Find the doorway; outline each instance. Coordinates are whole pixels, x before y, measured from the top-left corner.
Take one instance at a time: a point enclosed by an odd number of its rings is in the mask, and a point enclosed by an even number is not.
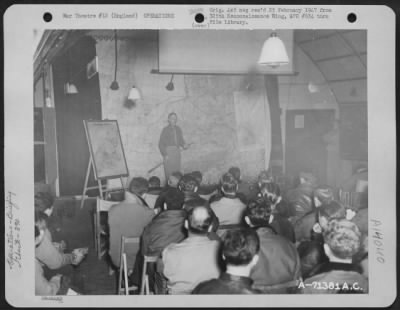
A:
[[[59,184],[59,191],[61,196],[80,195],[82,194],[89,159],[89,152],[83,122],[83,120],[94,119],[101,119],[101,102],[99,80],[98,73],[88,79],[86,71],[87,64],[96,57],[95,39],[88,37],[83,37],[54,60],[53,67],[54,99],[55,103],[58,158]],[[66,94],[64,91],[64,85],[68,82],[72,83],[76,86],[78,93],[74,94]],[[92,174],[89,179],[89,186],[97,185]]]
[[[293,178],[301,172],[311,172],[317,177],[320,184],[326,184],[327,180],[327,145],[324,140],[324,136],[333,129],[334,125],[335,110],[288,110],[286,113],[286,141],[285,162],[286,174],[289,178]]]

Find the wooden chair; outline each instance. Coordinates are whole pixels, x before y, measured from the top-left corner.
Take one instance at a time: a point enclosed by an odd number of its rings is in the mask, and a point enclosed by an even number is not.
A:
[[[142,274],[142,278],[140,292],[141,295],[149,295],[150,293],[149,284],[149,280],[147,272],[147,264],[150,263],[154,263],[158,261],[159,256],[146,256],[145,254],[144,258]]]
[[[340,190],[339,191],[339,199],[342,204],[347,208],[351,209],[356,210],[360,209],[363,205],[367,204],[368,194],[365,192],[351,192]]]
[[[137,290],[139,288],[136,286],[129,286],[128,281],[128,275],[129,271],[128,264],[133,267],[133,261],[128,262],[127,255],[127,249],[134,258],[136,254],[139,249],[140,243],[140,237],[131,237],[121,236],[121,244],[120,259],[121,259],[119,271],[118,286],[118,294],[121,295],[126,294],[124,295],[129,295],[129,291],[133,290]],[[124,281],[124,287],[121,286]],[[130,247],[130,251],[128,250]]]
[[[103,200],[99,197],[97,197],[96,202],[96,209],[93,215],[94,217],[94,239],[95,249],[97,253],[98,259],[101,259],[102,255],[101,254],[101,227],[100,216],[100,212],[108,212],[111,207],[116,204],[116,202]]]

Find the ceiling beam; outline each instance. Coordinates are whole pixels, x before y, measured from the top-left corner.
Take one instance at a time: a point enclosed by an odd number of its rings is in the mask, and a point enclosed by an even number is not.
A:
[[[294,41],[298,44],[304,44],[319,40],[328,38],[334,36],[338,34],[339,30],[335,30],[335,31],[329,34],[323,35],[316,37],[311,38],[313,39],[308,39],[300,41]],[[355,29],[351,30],[343,30],[340,32],[344,33],[347,33],[352,32],[357,30]],[[315,31],[317,31],[316,29]]]
[[[151,74],[170,75],[221,75],[230,76],[235,75],[240,76],[255,75],[259,76],[270,75],[291,76],[296,76],[300,73],[299,72],[287,73],[269,73],[253,72],[249,73],[245,72],[241,73],[241,72],[236,73],[210,72],[194,72],[186,71],[188,72],[182,71],[183,72],[164,71],[160,71],[156,69],[152,69],[150,72]]]
[[[327,58],[317,59],[314,61],[319,63],[333,60],[343,59],[341,58],[346,58],[354,56],[358,56],[353,53],[354,54],[348,54],[339,56],[325,57]],[[368,53],[364,52],[362,53],[358,54],[360,55],[365,55]]]
[[[330,83],[334,83],[350,81],[365,80],[368,78],[365,76],[363,77],[358,77],[342,79],[338,79],[328,80],[327,78],[327,82]]]

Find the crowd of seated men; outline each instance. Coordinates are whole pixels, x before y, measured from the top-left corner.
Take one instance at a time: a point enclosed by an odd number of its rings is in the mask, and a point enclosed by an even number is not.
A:
[[[53,207],[54,199],[48,192],[39,192],[35,197],[35,213],[34,218],[35,224],[34,228],[35,234],[35,295],[65,295],[71,291],[78,293],[72,282],[70,277],[73,273],[73,266],[79,265],[88,252],[88,248],[80,248],[74,249],[68,253],[68,244],[63,240],[60,242],[53,242],[53,233],[57,233],[59,229],[59,225],[54,224],[54,221],[49,223],[48,219],[53,213],[54,205]],[[53,225],[48,224],[53,223]]]
[[[261,171],[255,183],[248,187],[241,180],[240,169],[232,166],[221,178],[218,186],[202,185],[202,174],[198,171],[182,175],[178,172],[172,174],[163,189],[157,176],[149,179],[134,176],[122,202],[117,202],[108,212],[108,227],[105,231],[109,238],[108,256],[111,268],[119,268],[121,236],[140,237],[140,248],[131,258],[129,282],[137,287],[142,285],[142,270],[145,257],[157,258],[146,265],[150,291],[154,294],[274,294],[364,293],[368,293],[367,201],[353,205],[342,203],[338,189],[320,184],[312,173],[300,173],[297,184],[289,188],[281,188],[268,171]]]

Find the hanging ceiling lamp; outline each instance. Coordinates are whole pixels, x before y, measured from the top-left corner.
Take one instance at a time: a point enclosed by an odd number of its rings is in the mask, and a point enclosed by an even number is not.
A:
[[[281,65],[285,65],[289,63],[289,58],[284,44],[282,40],[278,37],[276,32],[274,30],[268,39],[264,42],[260,56],[257,64],[263,65],[267,65],[273,68],[277,68]]]
[[[110,88],[113,90],[118,90],[119,88],[119,87],[118,83],[116,79],[117,77],[117,69],[118,53],[117,40],[118,42],[117,34],[117,30],[114,30],[114,34],[115,48],[115,66],[114,77],[114,81],[111,83]]]
[[[174,75],[172,73],[171,79],[167,85],[166,84],[166,89],[169,91],[173,91],[174,89],[173,79]]]
[[[128,96],[128,100],[130,100],[134,102],[135,101],[141,99],[141,96],[139,90],[133,85],[129,92]]]

